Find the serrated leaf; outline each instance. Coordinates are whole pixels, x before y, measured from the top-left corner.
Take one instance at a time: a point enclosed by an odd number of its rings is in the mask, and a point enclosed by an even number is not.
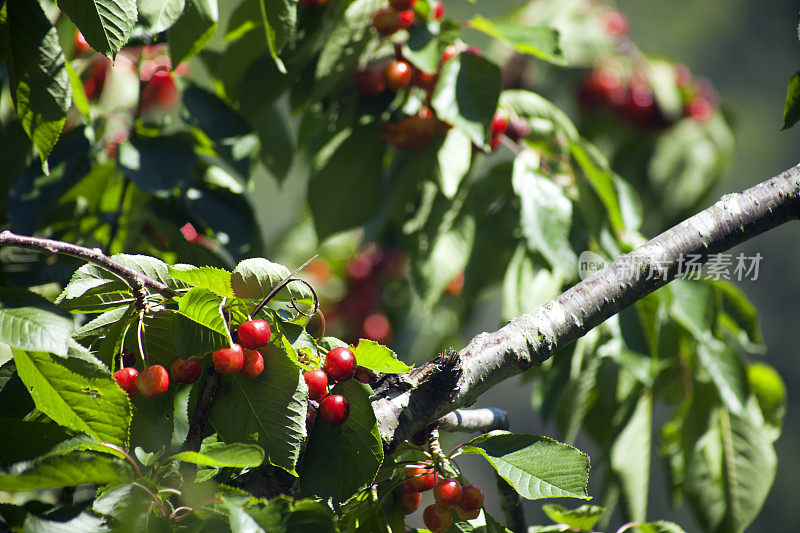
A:
[[[221,310],[222,302],[222,297],[205,288],[199,287],[195,287],[178,299],[178,313],[224,337],[230,336]]]
[[[495,431],[473,438],[460,452],[483,455],[503,478],[523,497],[529,499],[537,499],[555,497],[568,497],[584,499],[590,499],[586,491],[588,482],[589,456],[573,447],[542,436],[516,434],[505,431]]]
[[[290,270],[283,265],[272,262],[264,258],[252,258],[241,261],[234,270],[231,277],[231,286],[237,298],[256,300],[263,298],[290,274]],[[290,302],[293,298],[303,303],[311,304],[313,300],[312,294],[306,285],[298,282],[291,282],[279,290],[273,297],[273,301],[282,302]]]
[[[100,455],[88,452],[78,452],[65,455],[59,455],[49,456],[35,462],[18,464],[13,467],[7,472],[0,472],[0,490],[16,492],[71,486],[89,483],[101,484],[117,482],[127,478],[127,472],[119,460],[105,455]]]
[[[307,389],[296,361],[292,356],[293,350],[283,337],[280,346],[273,344],[259,350],[265,358],[265,371],[255,379],[246,378],[240,374],[235,374],[222,381],[210,414],[210,422],[223,439],[227,442],[247,442],[253,434],[257,434],[257,442],[265,451],[270,463],[294,474],[302,442],[305,437],[305,421],[307,405]]]
[[[625,505],[625,515],[628,520],[639,521],[646,519],[650,477],[650,466],[653,405],[651,392],[644,392],[639,398],[631,415],[614,440],[610,453],[610,465],[618,480]]]
[[[84,36],[91,47],[97,51],[113,58],[122,47],[127,43],[138,17],[136,0],[59,0],[59,8],[67,14]]]
[[[782,130],[790,128],[800,120],[800,70],[790,78],[790,79],[787,85],[787,92],[784,113],[784,123]]]
[[[92,364],[74,357],[64,358],[41,352],[30,352],[14,349],[14,357],[19,376],[28,389],[38,409],[57,423],[73,430],[86,433],[100,441],[121,445],[127,441],[131,415],[131,407],[127,394],[120,389],[113,377],[98,364]]]
[[[332,426],[317,416],[305,453],[301,473],[301,484],[313,493],[324,498],[330,498],[339,503],[344,502],[360,490],[372,483],[383,459],[383,448],[375,417],[369,398],[372,389],[354,380],[339,383],[333,388],[332,393],[345,395],[350,404],[350,415],[342,425]]]
[[[501,88],[501,76],[499,67],[484,57],[469,53],[461,53],[443,65],[432,99],[432,106],[440,119],[452,124],[466,133],[477,146],[487,148],[487,132],[496,110]]]
[[[383,170],[383,155],[386,144],[377,126],[373,124],[356,128],[342,132],[323,151],[335,142],[339,143],[332,155],[312,175],[309,186],[308,196],[317,235],[321,239],[341,231],[353,228],[366,223],[379,212],[381,201],[381,177]]]
[[[181,452],[171,457],[177,460],[205,466],[222,467],[247,468],[255,467],[261,464],[265,456],[264,451],[258,445],[238,443],[215,443],[203,447],[199,452],[187,451]]]
[[[547,259],[553,269],[564,275],[568,279],[574,278],[577,273],[577,258],[570,242],[569,237],[572,224],[573,208],[572,203],[561,188],[538,172],[536,167],[523,152],[515,159],[512,180],[513,188],[520,201],[520,227],[531,251],[538,251]]]
[[[185,4],[185,0],[138,0],[139,17],[146,25],[149,31],[155,33],[159,33],[169,28],[180,17],[184,10]]]
[[[584,505],[574,509],[569,509],[557,504],[544,504],[542,509],[553,522],[566,525],[575,529],[591,531],[593,527],[601,517],[606,510],[604,507],[589,505]]]
[[[358,365],[378,372],[393,373],[408,373],[412,368],[397,358],[397,355],[389,348],[378,343],[378,342],[366,339],[360,339],[354,350],[354,354]]]
[[[18,348],[23,350],[46,351],[62,356],[67,354],[67,341],[71,334],[74,326],[72,318],[67,313],[44,298],[34,293],[20,289],[0,288],[0,340],[14,348]]]
[[[10,0],[6,6],[8,21],[9,50],[8,73],[11,84],[11,94],[17,115],[22,125],[39,152],[43,169],[47,169],[46,162],[61,133],[71,102],[71,86],[64,56],[55,27],[50,23],[38,2],[31,2],[27,0]]]
[[[479,15],[475,15],[469,22],[469,26],[513,47],[518,52],[531,55],[554,64],[562,66],[568,65],[563,51],[560,46],[560,34],[555,28],[544,26],[531,26],[505,19],[490,21]]]
[[[231,273],[223,269],[212,267],[195,267],[188,265],[177,265],[169,267],[169,272],[171,277],[181,280],[193,287],[206,289],[219,296],[226,297],[234,297],[235,295],[231,287]]]
[[[183,13],[169,30],[168,37],[169,51],[171,62],[175,66],[190,59],[204,48],[216,33],[218,18],[218,0],[188,0]]]

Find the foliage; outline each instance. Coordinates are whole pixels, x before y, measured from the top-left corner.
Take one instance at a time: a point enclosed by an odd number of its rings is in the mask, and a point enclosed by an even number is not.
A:
[[[419,361],[459,340],[463,326],[483,316],[487,300],[498,301],[503,320],[532,310],[581,278],[583,250],[610,259],[644,242],[644,234],[690,215],[724,173],[732,151],[732,135],[709,84],[680,65],[643,55],[609,19],[610,6],[586,0],[534,0],[505,17],[442,18],[433,0],[416,1],[412,26],[381,36],[372,20],[382,0],[273,1],[157,0],[0,1],[0,159],[3,229],[100,248],[118,263],[167,286],[140,299],[137,287],[98,265],[65,262],[6,247],[1,252],[0,341],[9,347],[0,370],[0,490],[8,493],[93,485],[90,501],[54,505],[41,493],[0,505],[0,516],[13,531],[62,526],[85,530],[405,531],[400,487],[408,465],[430,465],[465,482],[455,458],[462,454],[480,454],[523,498],[597,498],[603,506],[544,507],[554,524],[535,531],[587,530],[607,526],[616,508],[639,531],[683,531],[669,522],[647,522],[653,443],[666,466],[673,503],[686,502],[707,531],[743,531],[757,515],[774,479],[777,462],[773,445],[781,430],[786,389],[774,369],[748,357],[764,351],[756,311],[736,286],[718,277],[677,281],[626,309],[524,377],[537,382],[532,408],[557,427],[559,440],[496,431],[473,438],[445,455],[434,438],[385,450],[369,397],[385,374],[405,374]],[[350,346],[366,378],[339,383],[331,391],[349,399],[349,419],[337,426],[316,418],[303,376],[337,346]],[[175,384],[157,398],[128,397],[111,375],[122,367],[164,365],[192,356],[201,359],[204,374],[193,384]],[[232,345],[238,325],[257,316],[271,324],[271,340],[259,350],[267,369],[256,378],[213,373],[211,353]],[[395,60],[409,63],[411,78],[397,88],[364,91],[364,75],[382,74]],[[572,446],[580,432],[599,450],[593,468],[603,476],[603,494],[588,493],[589,457]],[[474,519],[455,518],[451,531],[507,531],[484,510]],[[789,83],[785,128],[797,121],[798,75]],[[326,321],[307,316],[319,296]],[[292,282],[290,268],[319,253]],[[217,378],[220,382],[212,401],[204,391]],[[670,415],[658,428],[656,406]],[[278,479],[287,493],[268,492]]]

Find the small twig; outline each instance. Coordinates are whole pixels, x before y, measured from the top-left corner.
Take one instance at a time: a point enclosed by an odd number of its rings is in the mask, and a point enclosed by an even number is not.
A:
[[[303,281],[293,277],[296,273],[300,271],[318,256],[318,254],[316,254],[289,274],[270,291],[255,308],[251,316],[256,316],[261,309],[266,305],[277,292],[291,282],[296,280]],[[318,306],[318,300],[315,292],[312,287],[312,292],[315,302],[315,306]],[[305,282],[310,287],[309,283]]]
[[[143,288],[152,290],[167,297],[175,297],[176,293],[164,284],[111,259],[105,255],[99,248],[88,248],[56,240],[18,235],[7,230],[0,233],[0,246],[11,246],[35,250],[46,253],[65,255],[78,258],[101,267],[115,275],[129,285],[133,293],[143,302],[146,297]]]
[[[150,507],[151,510],[153,505],[158,505],[162,512],[164,517],[168,517],[170,513],[164,504],[159,497],[146,487],[138,482],[133,482],[132,485],[140,488],[146,492],[151,496],[152,500]]]

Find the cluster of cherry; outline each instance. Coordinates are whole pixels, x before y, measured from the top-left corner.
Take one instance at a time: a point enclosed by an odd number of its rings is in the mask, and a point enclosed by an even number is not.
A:
[[[215,369],[222,374],[229,374],[239,372],[249,378],[255,378],[263,372],[265,365],[263,356],[257,349],[268,345],[271,335],[271,328],[265,320],[257,319],[243,322],[237,330],[238,343],[232,343],[231,347],[218,350],[211,355]],[[160,364],[151,365],[141,373],[132,366],[123,367],[112,374],[118,384],[131,398],[140,393],[146,398],[153,398],[167,391],[171,377],[174,382],[186,384],[194,383],[201,375],[202,365],[199,359],[193,357],[186,360],[179,358],[174,361],[169,372]]]
[[[433,489],[435,503],[426,507],[423,512],[423,521],[426,527],[433,533],[443,533],[449,529],[452,521],[451,511],[455,510],[459,517],[467,520],[477,518],[483,505],[484,497],[482,489],[476,484],[461,485],[456,479],[439,479],[439,475],[433,466],[416,466],[406,469],[406,478],[401,487],[401,497],[405,514],[410,514],[417,510],[421,502],[422,492]]]
[[[328,386],[329,382],[343,382],[355,377],[360,381],[369,381],[369,377],[364,378],[356,373],[358,369],[354,353],[347,347],[335,347],[326,354],[322,368],[304,372],[303,377],[308,388],[309,399],[319,403],[318,413],[325,421],[334,426],[340,425],[348,419],[350,410],[349,402],[342,394],[329,394]],[[316,416],[313,410],[309,409],[306,421],[309,430]]]

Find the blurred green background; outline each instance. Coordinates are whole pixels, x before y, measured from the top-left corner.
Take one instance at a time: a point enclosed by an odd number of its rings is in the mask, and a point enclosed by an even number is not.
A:
[[[736,139],[735,157],[728,175],[716,188],[709,203],[721,195],[747,188],[800,162],[800,126],[780,132],[787,80],[800,68],[800,44],[797,33],[800,5],[797,0],[619,0],[616,5],[629,17],[631,39],[646,53],[685,63],[696,75],[708,77],[718,91],[723,108],[731,116]],[[738,284],[758,307],[768,349],[765,360],[777,368],[786,382],[789,402],[783,434],[776,444],[779,461],[776,482],[761,513],[748,531],[800,532],[800,515],[794,510],[798,501],[797,482],[800,477],[800,394],[800,361],[797,338],[800,313],[800,249],[797,245],[800,228],[797,222],[772,231],[733,250],[750,256],[758,252],[763,256],[758,279]],[[555,428],[543,425],[529,407],[530,388],[518,386],[513,392],[507,387],[498,387],[481,398],[479,406],[497,406],[508,409],[513,431],[556,435]],[[654,437],[653,482],[651,486],[649,519],[669,519],[678,522],[689,532],[700,530],[687,509],[671,510]],[[499,15],[527,2],[512,0],[486,0],[471,4],[465,0],[450,0],[446,5],[449,13],[462,20],[468,19],[470,12],[479,12],[485,16]],[[501,516],[493,478],[477,458],[463,457],[466,474],[486,488],[490,513]],[[524,502],[528,523],[550,523],[540,510],[541,502]],[[591,472],[590,494],[599,492],[600,471]],[[591,446],[579,440],[578,446],[592,454]],[[582,502],[565,500],[562,505],[576,507]],[[620,524],[615,519],[608,531],[614,531]],[[464,436],[458,436],[449,442],[454,444]]]

